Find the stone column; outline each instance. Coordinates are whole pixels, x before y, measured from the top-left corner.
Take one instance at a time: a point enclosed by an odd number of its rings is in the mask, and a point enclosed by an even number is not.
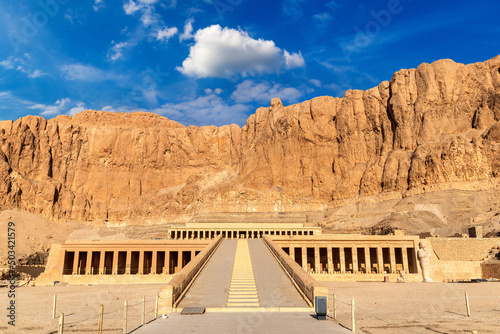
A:
[[[365,247],[365,257],[366,273],[369,274],[371,273],[371,262],[370,253],[370,249],[369,247]]]
[[[87,258],[86,264],[86,268],[85,273],[86,275],[90,275],[91,274],[92,256],[92,251],[90,250],[88,250],[86,260]]]
[[[193,261],[196,255],[194,254],[196,254],[194,250],[192,250],[191,253],[191,260],[189,261]]]
[[[305,271],[307,271],[307,247],[302,246],[301,248],[302,258],[302,266]]]
[[[126,254],[126,267],[125,274],[126,274],[130,275],[131,271],[131,251],[127,251]]]
[[[390,257],[391,269],[391,273],[396,273],[396,266],[395,251],[394,246],[391,246],[390,249]]]
[[[409,265],[408,256],[407,247],[402,247],[403,266],[403,271],[404,269],[405,273],[409,273]]]
[[[182,252],[183,251],[179,250],[176,252],[177,256],[177,267],[173,268],[174,274],[177,273],[182,266],[181,259],[182,261]]]
[[[105,273],[105,251],[101,251],[100,254],[99,271],[99,275],[104,275]]]
[[[168,275],[170,274],[170,252],[171,251],[167,250],[165,252],[165,257],[163,269],[163,272]]]
[[[152,261],[151,270],[151,274],[156,274],[157,268],[157,251],[155,250],[153,250],[152,255]]]
[[[328,266],[327,264],[328,269],[328,273],[331,274],[332,274],[334,270],[333,267],[333,257],[332,248],[333,247],[329,246],[327,248],[327,252]]]
[[[139,253],[138,275],[142,275],[143,274],[144,260],[144,252],[142,249]]]
[[[358,271],[358,263],[357,248],[355,244],[353,244],[352,251],[352,257],[353,273],[357,273]]]
[[[341,273],[345,273],[346,271],[345,252],[345,251],[344,247],[339,247],[340,266],[340,271]]]
[[[319,248],[320,247],[316,246],[314,248],[314,255],[315,263],[314,261],[315,267],[315,273],[320,273],[321,271],[320,254]]]
[[[294,245],[290,245],[292,246],[289,246],[289,250],[290,256],[294,262],[295,260],[295,249]]]
[[[378,273],[380,274],[384,272],[383,252],[383,251],[381,246],[380,246],[378,247],[377,248],[377,263]]]
[[[117,275],[118,263],[118,261],[119,251],[116,251],[116,249],[113,253],[113,258],[112,271],[112,275]]]
[[[79,251],[77,250],[74,252],[75,254],[73,265],[73,269],[72,273],[73,275],[77,275],[78,274],[79,264]]]

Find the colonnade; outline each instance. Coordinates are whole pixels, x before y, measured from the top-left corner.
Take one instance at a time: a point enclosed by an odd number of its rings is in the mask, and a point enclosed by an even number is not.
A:
[[[146,250],[148,249],[136,250],[117,249],[113,250],[101,250],[93,248],[86,249],[72,250],[66,250],[64,256],[63,275],[126,275],[169,274],[173,274],[177,272],[189,263],[202,249]]]
[[[307,271],[311,273],[327,273],[331,274],[336,273],[397,273],[401,270],[407,273],[418,273],[417,259],[414,247],[391,245],[382,246],[378,245],[354,244],[314,246],[310,245],[297,245],[291,244],[285,246],[281,245],[282,249],[300,265]]]
[[[253,229],[226,229],[222,230],[218,229],[173,229],[169,231],[170,239],[181,240],[204,240],[206,239],[211,240],[222,234],[222,237],[226,239],[240,239],[238,238],[255,239],[262,238],[264,235],[269,236],[311,236],[316,234],[316,230],[304,228],[305,229],[268,229],[264,230],[260,229],[259,230]]]

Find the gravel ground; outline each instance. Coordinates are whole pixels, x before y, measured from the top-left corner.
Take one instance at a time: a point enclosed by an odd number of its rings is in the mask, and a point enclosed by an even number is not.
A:
[[[165,284],[141,284],[139,285],[107,285],[77,286],[27,287],[17,288],[16,293],[16,324],[15,329],[7,324],[8,319],[3,315],[0,325],[0,333],[57,333],[58,318],[60,313],[64,313],[65,319],[64,333],[97,333],[98,318],[100,305],[104,305],[104,333],[122,333],[124,309],[124,299],[128,299],[128,330],[130,331],[140,326],[142,309],[142,298],[145,297],[146,322],[151,321],[153,317],[155,304],[155,296]],[[5,313],[9,300],[7,294],[7,288],[0,288],[0,304]],[[52,318],[53,295],[57,293],[57,311],[56,319]]]
[[[356,333],[381,333],[385,334],[408,333],[470,333],[474,330],[481,334],[490,333],[499,333],[500,323],[500,283],[408,283],[320,282],[330,287],[330,293],[335,293],[338,300],[337,307],[338,322],[350,330],[351,320],[350,300],[354,297],[356,308]],[[81,286],[25,287],[16,289],[16,328],[7,325],[6,309],[8,305],[7,288],[0,288],[0,306],[5,313],[0,324],[0,333],[50,333],[56,330],[58,319],[52,319],[52,309],[53,295],[58,294],[57,313],[65,312],[65,333],[96,333],[99,305],[104,304],[104,333],[122,333],[123,303],[126,297],[129,301],[129,331],[140,326],[142,297],[146,297],[146,322],[153,320],[155,294],[162,288],[163,284],[146,284],[144,285],[103,285]],[[464,291],[468,292],[472,317],[468,318],[466,314]]]
[[[395,333],[471,333],[476,330],[479,334],[491,333],[500,334],[500,282],[466,283],[412,283],[342,282],[319,282],[328,286],[331,294],[335,293],[339,301],[337,305],[337,319],[340,324],[351,329],[351,298],[355,298],[356,333],[370,333],[390,334]],[[469,297],[471,317],[467,317],[465,299],[466,290]]]

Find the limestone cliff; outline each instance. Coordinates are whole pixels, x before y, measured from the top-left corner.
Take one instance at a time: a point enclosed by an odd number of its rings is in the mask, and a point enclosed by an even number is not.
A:
[[[500,176],[500,55],[486,62],[465,65],[446,60],[420,65],[417,69],[401,70],[394,74],[391,80],[367,91],[349,90],[343,98],[320,97],[298,104],[284,107],[279,99],[272,99],[270,107],[258,109],[242,129],[238,125],[195,127],[187,127],[158,115],[145,113],[119,114],[87,110],[73,117],[61,116],[49,120],[39,117],[28,116],[15,121],[0,122],[0,206],[5,209],[22,209],[58,221],[123,222],[127,221],[168,222],[182,214],[200,212],[304,211],[324,209],[342,200],[387,193],[403,196],[439,188],[445,184],[490,180]]]

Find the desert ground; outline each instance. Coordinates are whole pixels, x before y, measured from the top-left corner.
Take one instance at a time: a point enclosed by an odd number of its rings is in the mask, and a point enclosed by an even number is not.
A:
[[[435,333],[445,334],[456,333],[499,333],[500,323],[500,282],[464,283],[399,283],[357,282],[353,283],[341,282],[319,282],[328,286],[331,294],[335,293],[338,300],[337,307],[337,319],[339,323],[347,328],[351,329],[351,298],[355,298],[356,333],[379,334],[422,333],[428,334]],[[467,317],[465,299],[466,290],[469,296],[471,318]]]
[[[351,313],[350,304],[351,298],[355,298],[356,332],[373,334],[418,333],[471,333],[475,330],[479,333],[497,333],[500,326],[500,282],[468,283],[432,283],[320,282],[330,287],[330,294],[336,293],[337,301],[337,320],[341,326],[351,329]],[[104,333],[122,333],[123,305],[125,298],[129,300],[128,325],[129,331],[140,326],[143,295],[146,301],[146,322],[153,320],[155,294],[161,289],[162,284],[148,284],[144,285],[105,285],[81,286],[23,287],[18,289],[16,298],[17,312],[16,329],[7,326],[6,319],[0,326],[0,331],[4,333],[53,333],[57,330],[58,316],[61,312],[65,314],[65,333],[95,333],[97,329],[99,306],[104,304]],[[465,291],[469,293],[471,317],[467,317],[464,297]],[[52,318],[53,295],[57,294],[57,319]],[[1,288],[1,305],[7,305],[6,288]]]

